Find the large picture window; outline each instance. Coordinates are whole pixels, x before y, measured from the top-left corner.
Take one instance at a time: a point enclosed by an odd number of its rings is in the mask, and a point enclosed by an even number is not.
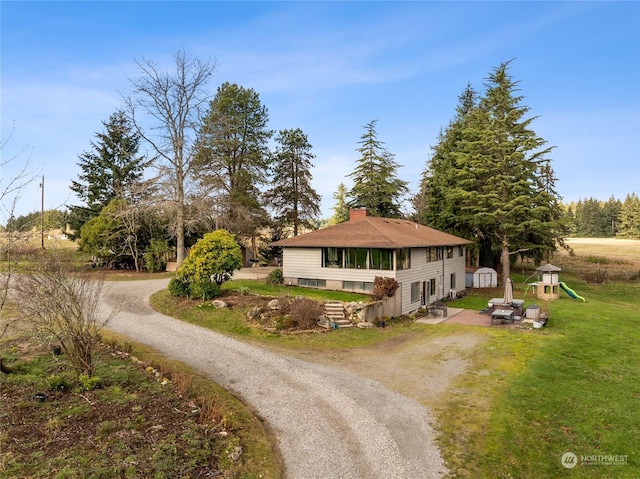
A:
[[[379,249],[375,248],[369,250],[369,269],[386,270],[393,270],[393,250],[387,249]]]
[[[349,248],[345,250],[345,267],[353,269],[367,269],[367,249],[363,248]]]
[[[323,266],[330,268],[343,268],[343,248],[334,248],[330,247],[328,248],[323,248]]]
[[[338,268],[361,269],[384,270],[390,271],[394,269],[394,254],[397,255],[396,261],[397,269],[406,269],[410,268],[410,248],[398,250],[379,248],[348,248],[326,247],[322,249],[322,267],[329,268]]]

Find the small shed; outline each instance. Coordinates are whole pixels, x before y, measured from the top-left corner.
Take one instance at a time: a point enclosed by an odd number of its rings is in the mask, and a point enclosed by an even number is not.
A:
[[[465,286],[468,288],[493,288],[497,287],[497,271],[488,267],[482,267],[478,268],[465,268]]]

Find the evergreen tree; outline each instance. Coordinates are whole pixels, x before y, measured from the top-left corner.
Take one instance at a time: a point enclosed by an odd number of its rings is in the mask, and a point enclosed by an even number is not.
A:
[[[270,187],[265,196],[276,211],[276,220],[293,227],[293,235],[297,236],[301,226],[313,227],[312,220],[320,215],[319,205],[321,198],[311,186],[312,176],[310,170],[313,166],[311,160],[315,157],[311,152],[311,146],[305,134],[299,128],[292,130],[281,130],[276,139],[277,146],[273,156],[273,176]]]
[[[605,228],[601,204],[597,199],[592,197],[577,201],[575,214],[576,218],[576,237],[605,237]]]
[[[615,237],[618,226],[618,220],[622,207],[622,202],[613,196],[611,196],[607,202],[605,202],[601,205],[602,221],[602,232],[604,237]]]
[[[634,193],[627,195],[624,202],[622,203],[621,210],[619,215],[618,236],[623,238],[636,239],[640,239],[640,198]]]
[[[73,237],[78,238],[82,226],[89,220],[98,216],[101,210],[113,200],[128,197],[129,193],[129,187],[141,181],[145,169],[150,163],[144,156],[139,155],[140,135],[135,132],[132,125],[123,111],[120,110],[111,115],[108,122],[102,122],[105,128],[105,132],[96,134],[97,140],[91,142],[92,150],[79,155],[79,166],[82,171],[77,181],[72,181],[70,188],[83,201],[84,205],[70,206],[70,226],[73,231]]]
[[[377,119],[365,125],[365,132],[362,136],[357,150],[361,156],[354,171],[347,176],[353,179],[354,184],[348,195],[351,199],[348,204],[350,208],[368,208],[370,215],[385,217],[401,217],[400,203],[403,196],[408,192],[407,183],[397,177],[397,170],[400,166],[395,162],[393,154],[384,149],[384,143],[377,139],[376,127]]]
[[[268,216],[262,204],[261,192],[259,188],[267,182],[270,164],[270,157],[267,144],[273,133],[267,126],[269,118],[267,108],[261,104],[258,93],[253,90],[242,87],[235,84],[225,83],[219,87],[200,128],[197,159],[199,182],[212,193],[215,205],[216,227],[223,227],[232,233],[254,237],[256,228],[267,224]]]
[[[500,259],[504,281],[509,277],[511,256],[516,253],[540,260],[546,252],[555,248],[556,241],[562,239],[561,210],[558,196],[555,190],[555,180],[547,156],[552,148],[530,128],[534,118],[526,118],[529,108],[521,104],[523,97],[517,94],[517,84],[508,73],[509,61],[495,68],[488,78],[486,90],[477,107],[472,107],[465,113],[454,138],[443,137],[452,143],[438,145],[446,152],[444,168],[431,167],[432,176],[446,175],[446,180],[438,191],[441,196],[436,204],[440,210],[430,213],[439,217],[441,228],[454,231],[476,242],[480,250],[481,261]]]
[[[332,225],[344,222],[349,220],[350,215],[350,211],[349,207],[347,203],[347,199],[348,191],[345,185],[341,182],[338,186],[337,191],[333,195],[333,197],[336,201],[336,205],[332,207],[334,214],[331,219],[330,222]]]
[[[458,97],[459,102],[454,119],[449,124],[439,135],[437,144],[432,147],[432,154],[426,167],[422,174],[419,193],[412,199],[418,222],[474,241],[477,262],[480,262],[477,253],[482,238],[470,224],[457,221],[461,213],[458,202],[451,201],[450,194],[450,189],[456,186],[459,167],[459,147],[463,138],[463,132],[470,113],[477,107],[478,95],[469,83],[464,91]]]

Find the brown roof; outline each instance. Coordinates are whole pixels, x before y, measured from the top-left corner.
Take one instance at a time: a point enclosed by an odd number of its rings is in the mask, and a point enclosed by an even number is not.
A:
[[[440,246],[450,246],[470,244],[471,242],[462,238],[407,220],[365,216],[356,219],[294,237],[277,241],[272,245],[287,247],[340,247],[397,248]]]

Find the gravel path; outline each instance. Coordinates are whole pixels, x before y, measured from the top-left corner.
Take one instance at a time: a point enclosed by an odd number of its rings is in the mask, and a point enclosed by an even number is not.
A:
[[[389,390],[382,383],[354,375],[346,371],[304,361],[269,351],[157,313],[148,304],[148,295],[167,286],[167,280],[108,282],[103,306],[107,311],[117,307],[120,312],[109,324],[109,328],[188,364],[240,397],[267,423],[276,437],[285,468],[285,477],[306,479],[349,478],[413,479],[442,477],[447,471],[434,440],[431,413],[416,401]]]

